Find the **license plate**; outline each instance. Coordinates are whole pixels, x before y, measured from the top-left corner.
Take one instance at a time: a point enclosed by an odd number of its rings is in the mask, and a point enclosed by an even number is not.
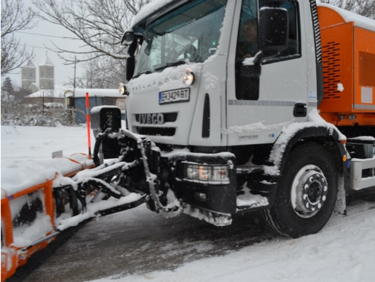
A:
[[[175,103],[182,102],[188,102],[190,99],[190,88],[185,88],[181,89],[178,89],[160,92],[159,93],[159,104]]]

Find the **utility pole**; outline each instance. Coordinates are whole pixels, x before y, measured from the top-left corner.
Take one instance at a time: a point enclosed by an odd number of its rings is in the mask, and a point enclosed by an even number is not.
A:
[[[74,69],[74,73],[73,90],[73,105],[72,118],[74,124],[75,122],[75,95],[76,79],[76,62],[77,64],[76,55],[75,58]]]
[[[41,87],[42,95],[42,114],[44,117],[44,92],[43,87]]]
[[[75,58],[74,70],[74,74],[73,89],[73,100],[75,96],[76,79],[76,62],[77,64],[76,55]]]

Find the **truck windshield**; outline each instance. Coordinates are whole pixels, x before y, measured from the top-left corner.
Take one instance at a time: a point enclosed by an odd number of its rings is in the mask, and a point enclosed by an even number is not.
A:
[[[215,53],[220,36],[220,31],[222,24],[227,0],[195,0],[157,19],[148,25],[145,30],[143,43],[139,55],[137,64],[134,75],[138,76],[144,73],[151,73],[156,71],[160,71],[169,66],[173,66],[190,62],[202,62]]]

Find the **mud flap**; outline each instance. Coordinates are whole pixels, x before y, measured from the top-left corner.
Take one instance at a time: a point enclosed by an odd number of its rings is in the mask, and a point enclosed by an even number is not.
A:
[[[189,215],[193,217],[201,220],[205,220],[206,222],[220,227],[225,226],[231,225],[232,221],[232,219],[231,214],[225,213],[220,213],[197,207],[196,207],[186,204],[183,209],[183,213]]]
[[[338,176],[338,188],[337,199],[335,207],[334,212],[339,214],[341,215],[345,215],[347,214],[346,207],[346,194],[344,182],[344,177],[342,176]]]

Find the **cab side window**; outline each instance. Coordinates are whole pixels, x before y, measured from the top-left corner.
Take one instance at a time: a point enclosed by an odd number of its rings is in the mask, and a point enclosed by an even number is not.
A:
[[[288,48],[281,52],[276,56],[272,58],[265,60],[264,63],[269,63],[296,58],[300,57],[301,55],[300,33],[299,12],[298,5],[297,1],[293,0],[289,0],[289,1],[279,7],[287,9],[288,13],[288,25],[289,29]]]
[[[236,56],[237,59],[242,59],[254,57],[259,50],[258,37],[258,21],[257,17],[253,17],[247,18],[245,12],[243,12],[241,18],[241,23],[238,38]]]
[[[243,59],[254,57],[259,50],[258,39],[258,1],[254,0],[244,0],[242,3],[242,8],[241,12],[238,37],[237,37],[236,60],[235,72],[236,86],[236,100],[259,100],[259,76],[253,75],[252,74],[254,66],[243,66]]]
[[[243,0],[239,27],[239,31],[237,39],[236,60],[235,72],[236,86],[236,100],[259,100],[259,86],[261,67],[253,65],[243,65],[244,59],[250,58],[255,56],[259,50],[258,39],[258,11],[263,7],[262,0],[260,1],[259,8],[256,0]],[[263,61],[262,64],[267,64],[294,59],[301,57],[300,28],[299,11],[298,2],[295,0],[290,0],[280,6],[288,11],[288,26],[289,30],[288,47],[277,55]]]

